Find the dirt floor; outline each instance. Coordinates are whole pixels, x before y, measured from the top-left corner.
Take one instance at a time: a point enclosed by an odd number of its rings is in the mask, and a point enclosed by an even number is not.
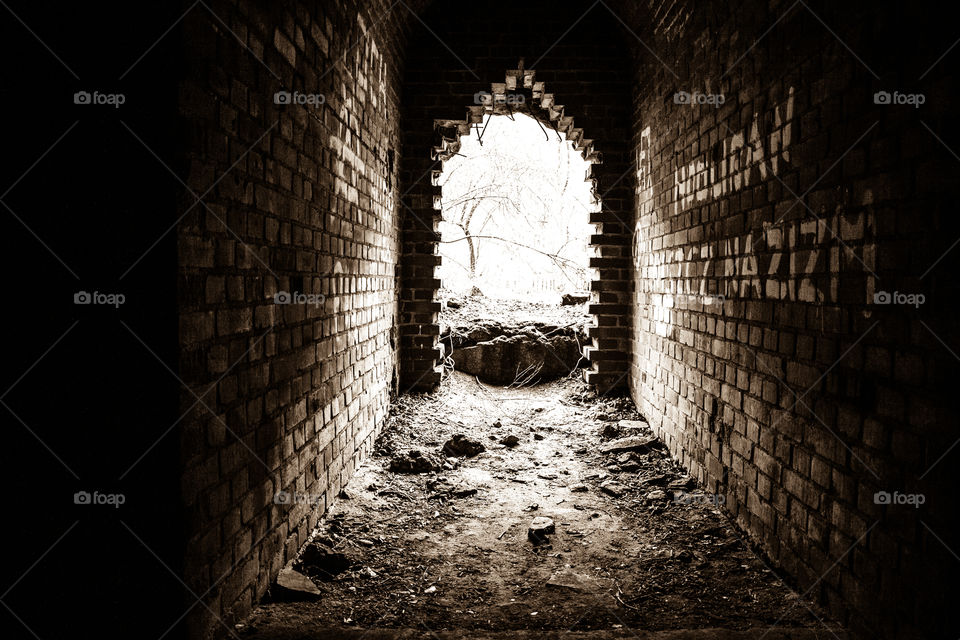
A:
[[[461,631],[572,630],[770,629],[795,629],[799,636],[834,637],[821,610],[798,598],[743,542],[739,534],[656,442],[629,452],[602,453],[601,447],[628,435],[645,442],[652,434],[627,398],[598,398],[581,381],[570,378],[526,388],[489,387],[464,374],[453,371],[437,392],[401,398],[377,443],[375,455],[358,470],[343,496],[334,503],[296,569],[310,576],[322,594],[310,602],[275,602],[259,606],[237,631],[257,637],[286,637],[279,630],[318,628],[404,628],[424,632]],[[484,451],[472,457],[447,457],[441,447],[457,433],[484,444]],[[531,541],[527,529],[536,517],[552,518],[556,532]],[[436,471],[415,474],[390,471],[391,461],[439,465]],[[500,442],[512,435],[518,439],[514,447]]]

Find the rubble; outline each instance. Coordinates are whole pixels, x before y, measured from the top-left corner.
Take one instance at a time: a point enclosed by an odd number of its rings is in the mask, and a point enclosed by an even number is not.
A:
[[[579,294],[563,294],[561,297],[561,306],[570,306],[584,304],[589,300],[589,294],[577,295]]]
[[[389,470],[396,473],[402,473],[415,474],[432,472],[438,470],[441,466],[439,463],[426,456],[418,450],[410,450],[405,454],[401,454],[394,457],[391,461],[389,466]]]
[[[323,592],[305,575],[289,567],[285,567],[281,570],[271,591],[271,596],[274,601],[286,601],[315,600],[322,596]]]
[[[614,497],[619,497],[626,493],[627,489],[624,485],[613,481],[606,481],[599,486],[602,492]]]
[[[449,457],[473,457],[484,451],[485,447],[479,442],[468,438],[462,434],[455,435],[443,445],[442,452]]]
[[[661,448],[602,453],[597,435],[603,425],[616,426],[619,438],[653,436],[628,399],[592,395],[581,382],[565,378],[539,387],[491,388],[462,373],[452,372],[437,393],[402,396],[394,406],[368,460],[357,469],[348,487],[351,500],[334,500],[293,569],[311,579],[324,596],[310,603],[309,618],[335,624],[405,628],[420,624],[449,625],[473,631],[522,628],[565,628],[585,615],[583,628],[610,629],[614,624],[641,625],[652,619],[680,624],[735,626],[747,618],[771,625],[785,614],[785,589],[748,550],[715,507],[699,499],[675,505],[679,488],[696,484]],[[452,433],[487,444],[487,452],[465,464],[440,452]],[[272,604],[244,624],[249,627],[299,611]],[[399,459],[403,468],[433,463],[433,473],[391,473]],[[513,432],[520,444],[512,449],[497,444]],[[800,621],[808,610],[796,606],[785,620]],[[639,464],[638,474],[623,472]],[[548,437],[533,443],[533,434]],[[600,412],[613,420],[595,419]]]
[[[549,541],[547,536],[555,533],[555,525],[554,520],[548,517],[540,516],[532,520],[528,528],[528,539],[535,544],[543,544]]]
[[[602,445],[601,444],[600,451],[607,454],[612,453],[618,453],[632,451],[641,452],[646,452],[662,446],[656,437],[630,436],[631,437],[620,438]]]
[[[515,435],[509,435],[500,440],[500,444],[504,445],[511,448],[517,446],[519,443],[519,438]]]

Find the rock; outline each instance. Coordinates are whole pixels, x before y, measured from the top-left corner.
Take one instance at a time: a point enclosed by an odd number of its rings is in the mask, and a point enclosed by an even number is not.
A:
[[[633,460],[630,452],[625,452],[617,457],[617,464],[622,465],[630,463]]]
[[[478,441],[468,439],[465,435],[461,434],[455,435],[443,445],[442,452],[446,455],[452,457],[473,457],[484,451],[485,447]]]
[[[451,299],[447,301],[447,307],[451,309],[458,309],[462,307],[462,303],[456,300]]]
[[[570,306],[582,304],[586,303],[589,299],[589,295],[563,294],[561,297],[561,306]]]
[[[367,578],[375,578],[379,576],[375,571],[368,567],[366,567],[360,571],[360,575]]]
[[[570,487],[570,492],[580,493],[588,491],[588,486],[584,484],[577,484]]]
[[[492,425],[492,427],[496,428],[500,428],[502,427],[502,423],[500,420],[496,420]]]
[[[641,482],[645,484],[656,486],[666,486],[666,485],[671,477],[665,474],[656,474],[658,475],[646,476],[641,478]]]
[[[649,501],[663,501],[667,499],[667,494],[662,490],[658,489],[650,492],[646,494],[645,498]]]
[[[605,413],[601,412],[595,415],[595,419],[601,421],[611,421],[611,419],[609,415]]]
[[[619,437],[621,434],[620,428],[616,425],[609,423],[607,423],[602,429],[600,434],[602,438],[607,440]]]
[[[285,567],[280,572],[271,594],[274,600],[281,601],[315,600],[324,595],[311,580],[305,575],[289,567]]]
[[[535,440],[540,441],[544,440],[544,436],[538,433],[534,433],[533,436]]]
[[[544,381],[568,375],[581,361],[580,347],[575,337],[560,335],[545,337],[541,335],[520,334],[509,336],[501,335],[491,340],[477,342],[472,346],[455,349],[451,355],[456,369],[474,375],[487,383],[503,385],[512,383],[527,372],[537,371],[535,378]]]
[[[514,435],[509,435],[500,440],[500,443],[508,447],[516,447],[519,443],[519,438]]]
[[[542,544],[548,541],[546,536],[555,533],[555,522],[550,518],[541,516],[533,519],[528,528],[528,538],[535,544]]]
[[[636,431],[650,430],[649,424],[643,420],[619,420],[617,426],[623,431],[629,432]]]
[[[630,451],[645,452],[661,446],[656,437],[630,436],[631,437],[620,438],[602,445],[600,449],[602,453],[618,453]]]
[[[435,471],[441,467],[439,461],[433,459],[417,450],[411,450],[405,454],[401,454],[394,457],[390,463],[389,470],[396,473],[406,473],[410,474],[425,473]]]
[[[625,486],[619,483],[612,481],[606,481],[600,485],[600,489],[605,493],[614,497],[618,497],[624,494],[628,490]]]
[[[561,569],[553,574],[547,582],[546,585],[551,587],[568,589],[574,591],[588,591],[596,585],[596,581],[589,576],[576,573],[569,569]]]
[[[341,489],[337,496],[340,499],[344,500],[348,500],[352,499],[352,495],[345,489]]]
[[[667,484],[666,488],[671,491],[684,491],[692,488],[696,485],[696,481],[691,477],[683,477],[672,481]]]
[[[337,552],[326,546],[314,541],[306,546],[301,554],[298,565],[300,570],[309,575],[324,580],[332,580],[351,567],[353,563],[352,559],[343,553]]]

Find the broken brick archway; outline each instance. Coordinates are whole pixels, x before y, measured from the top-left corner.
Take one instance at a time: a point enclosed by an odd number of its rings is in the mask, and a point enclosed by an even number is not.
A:
[[[438,317],[441,306],[436,299],[441,283],[434,273],[442,258],[436,253],[440,237],[438,226],[441,220],[441,187],[439,183],[444,162],[460,151],[461,137],[469,135],[472,127],[480,127],[489,116],[522,113],[536,119],[544,128],[571,143],[589,165],[585,177],[601,207],[588,215],[597,232],[588,239],[593,253],[589,263],[597,277],[591,283],[591,298],[588,310],[594,321],[587,331],[592,343],[583,347],[583,355],[590,364],[584,375],[586,381],[604,391],[625,386],[629,363],[631,272],[631,226],[628,221],[630,202],[621,197],[608,206],[601,185],[601,176],[611,177],[603,162],[602,142],[586,137],[584,129],[576,126],[573,118],[533,69],[525,69],[522,58],[515,69],[507,69],[503,82],[495,82],[475,93],[463,119],[433,119],[430,151],[419,158],[425,166],[418,177],[404,167],[401,185],[402,200],[400,316],[400,391],[430,390],[440,382],[443,349],[438,340],[440,332]],[[624,181],[622,172],[607,183],[613,187]],[[407,166],[420,164],[406,151]],[[406,183],[412,175],[416,181]]]

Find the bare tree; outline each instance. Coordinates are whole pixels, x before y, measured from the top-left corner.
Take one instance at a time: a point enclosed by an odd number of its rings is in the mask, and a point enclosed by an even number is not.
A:
[[[571,148],[565,143],[560,143],[555,139],[531,144],[529,130],[520,136],[515,126],[531,125],[539,136],[539,128],[527,117],[512,124],[506,118],[495,116],[482,140],[465,139],[460,156],[448,162],[444,172],[443,220],[458,230],[459,237],[443,239],[444,244],[464,242],[467,248],[466,265],[462,265],[473,284],[482,279],[481,257],[484,247],[496,245],[495,257],[512,264],[520,263],[536,276],[550,269],[562,275],[574,287],[581,286],[585,278],[585,222],[590,209],[582,187],[575,193]],[[447,254],[444,259],[455,261]]]

